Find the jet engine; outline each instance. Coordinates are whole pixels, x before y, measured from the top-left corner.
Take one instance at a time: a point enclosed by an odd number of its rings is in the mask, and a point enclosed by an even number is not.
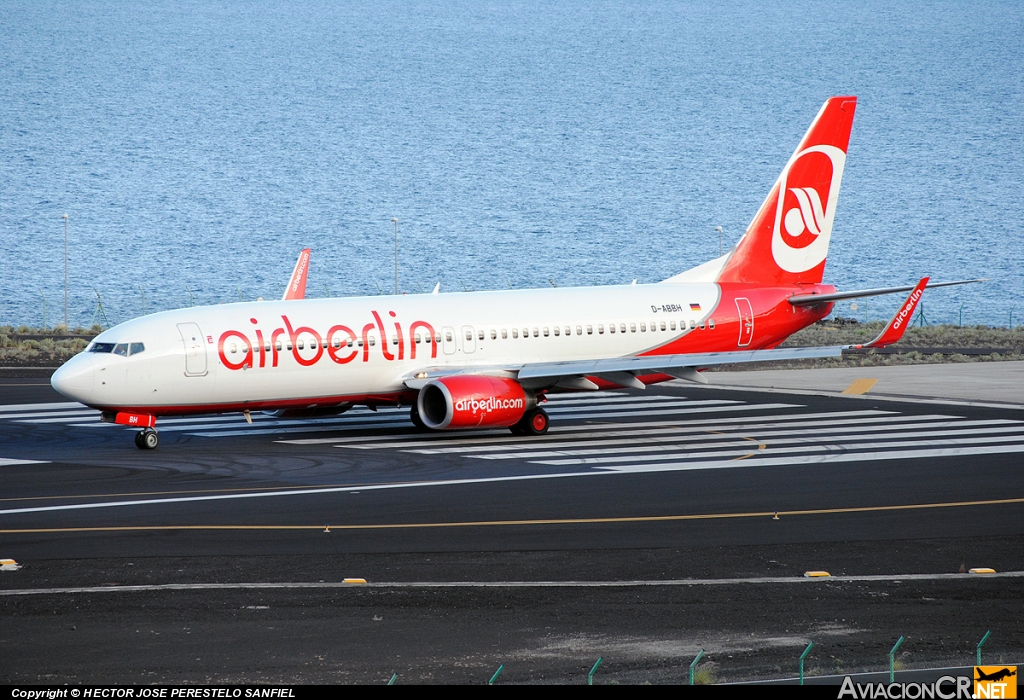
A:
[[[448,430],[485,427],[508,427],[517,424],[528,410],[536,406],[536,397],[527,393],[519,383],[512,379],[479,375],[457,375],[433,380],[422,387],[417,398],[417,410],[419,417],[427,428],[438,430]]]

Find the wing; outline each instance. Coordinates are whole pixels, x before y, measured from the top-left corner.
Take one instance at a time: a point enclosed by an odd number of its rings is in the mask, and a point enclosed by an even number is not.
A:
[[[709,382],[697,369],[729,364],[837,357],[841,356],[844,350],[881,347],[895,343],[902,337],[912,320],[912,315],[930,279],[926,276],[918,282],[907,299],[880,334],[869,343],[861,345],[846,345],[700,353],[653,356],[635,356],[542,363],[530,363],[483,367],[442,367],[417,371],[415,375],[405,378],[404,385],[416,391],[437,377],[459,374],[482,374],[515,378],[527,388],[534,389],[557,386],[564,388],[597,389],[598,385],[589,378],[597,378],[622,386],[646,388],[637,375],[663,374],[701,383]]]
[[[842,300],[882,295],[910,291],[914,285],[888,288],[880,288],[823,294],[796,295],[789,298],[789,303],[795,306],[805,306]],[[929,283],[926,288],[934,288],[967,284],[988,281],[984,278],[940,283]]]

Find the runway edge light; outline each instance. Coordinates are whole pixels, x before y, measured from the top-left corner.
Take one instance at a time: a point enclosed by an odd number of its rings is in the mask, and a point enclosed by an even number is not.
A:
[[[969,571],[970,574],[995,574],[996,572],[994,569],[986,567],[979,567],[975,568],[971,568]]]
[[[17,570],[21,568],[14,559],[4,558],[0,560],[0,570],[7,571],[12,571]]]
[[[363,578],[344,578],[343,581],[344,584],[357,585],[365,585],[367,582],[367,580]]]
[[[817,570],[819,571],[811,570],[813,571],[805,571],[803,575],[807,578],[826,578],[831,576],[830,572]]]

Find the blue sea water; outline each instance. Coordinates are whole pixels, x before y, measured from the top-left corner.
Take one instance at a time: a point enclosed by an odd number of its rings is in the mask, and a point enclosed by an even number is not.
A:
[[[983,285],[929,292],[924,305],[928,321],[970,323],[1006,324],[1024,317],[1024,4],[1014,1],[671,1],[274,2],[269,0],[6,0],[0,4],[0,323],[42,324],[44,296],[50,325],[63,318],[63,218],[69,214],[71,323],[89,324],[100,293],[110,322],[191,303],[208,304],[280,296],[301,247],[313,247],[310,296],[375,294],[394,290],[394,217],[398,217],[401,291],[515,288],[658,281],[717,255],[719,224],[729,246],[741,234],[820,105],[831,94],[860,96],[825,279],[844,288],[981,276],[993,278]],[[871,300],[871,314],[893,310],[899,299]]]

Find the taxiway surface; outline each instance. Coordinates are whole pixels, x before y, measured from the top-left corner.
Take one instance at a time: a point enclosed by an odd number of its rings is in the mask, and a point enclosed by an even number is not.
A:
[[[355,411],[335,418],[300,420],[215,416],[160,420],[161,447],[151,452],[136,450],[130,430],[99,422],[97,412],[61,399],[42,379],[0,379],[0,558],[13,557],[26,568],[0,574],[0,607],[25,631],[14,652],[8,624],[1,638],[5,682],[42,677],[45,666],[31,652],[66,643],[78,650],[53,667],[77,679],[138,681],[139,666],[159,669],[159,680],[257,679],[264,654],[285,644],[271,630],[288,628],[289,646],[272,676],[310,680],[372,680],[384,649],[405,658],[420,680],[465,680],[504,654],[528,653],[534,670],[518,680],[561,680],[558,662],[605,647],[622,649],[622,680],[679,680],[672,675],[641,675],[651,657],[673,665],[700,642],[694,624],[723,651],[771,660],[816,631],[849,641],[864,633],[898,637],[901,625],[871,621],[886,597],[914,589],[903,605],[920,605],[921,599],[951,601],[938,617],[886,608],[943,640],[930,658],[944,658],[964,640],[940,633],[948,615],[979,614],[991,628],[1020,604],[1019,579],[835,582],[797,592],[790,583],[655,586],[641,583],[706,578],[798,576],[811,567],[848,575],[956,573],[958,565],[1024,571],[1024,410],[1019,409],[669,385],[642,392],[607,392],[551,398],[552,428],[543,438],[519,438],[503,430],[435,435],[414,432],[405,410]],[[385,583],[586,581],[636,584],[607,589],[403,588],[160,589],[168,584],[336,583],[348,575]],[[260,653],[217,654],[214,642],[195,662],[156,643],[134,649],[132,628],[173,635],[184,621],[203,628],[207,640],[250,639]],[[364,631],[369,647],[333,648],[335,666],[310,661],[332,624]],[[95,639],[64,634],[72,600]],[[1020,652],[1024,639],[1003,629],[1007,651]],[[108,585],[118,593],[73,593],[66,589]],[[272,606],[275,625],[247,619]],[[745,645],[721,641],[747,632],[758,638]],[[154,590],[127,592],[128,584],[155,584]],[[399,625],[383,634],[377,616]],[[13,596],[13,592],[61,588],[49,593]],[[120,655],[125,644],[141,657]]]

